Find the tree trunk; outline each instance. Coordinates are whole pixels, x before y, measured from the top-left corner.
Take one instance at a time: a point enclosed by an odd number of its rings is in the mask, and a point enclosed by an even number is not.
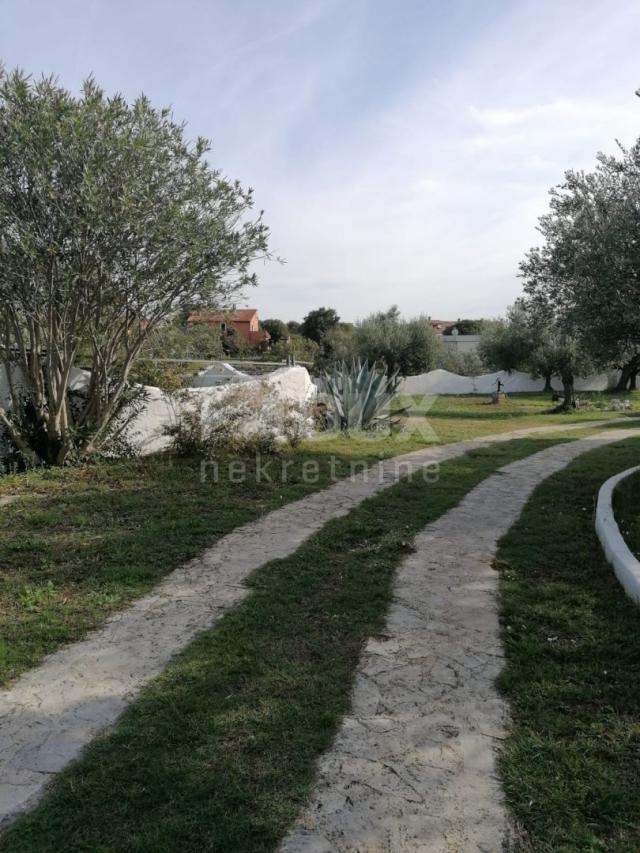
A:
[[[573,406],[575,398],[574,386],[573,382],[573,378],[570,380],[563,380],[563,391],[564,395],[563,408],[565,410],[570,410]]]
[[[631,371],[628,365],[624,365],[621,369],[621,374],[618,382],[616,386],[615,390],[621,392],[627,390],[628,385],[631,378]]]
[[[573,375],[565,375],[561,377],[562,382],[564,398],[562,403],[557,407],[556,411],[561,412],[571,411],[572,410],[575,398],[574,383],[574,379]]]
[[[553,392],[552,382],[551,384],[552,377],[552,373],[546,373],[544,376],[545,381],[545,385],[543,391],[546,392]]]
[[[628,390],[636,390],[636,380],[637,374],[640,369],[640,355],[636,355],[621,367],[621,375],[615,390],[622,392]]]

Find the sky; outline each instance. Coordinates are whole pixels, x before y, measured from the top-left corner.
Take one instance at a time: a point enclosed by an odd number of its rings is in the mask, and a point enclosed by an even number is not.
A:
[[[322,305],[333,307],[348,322],[397,304],[405,316],[424,314],[441,319],[499,316],[519,294],[518,262],[537,241],[536,220],[547,208],[547,193],[568,168],[591,168],[598,150],[614,152],[617,140],[630,145],[640,134],[640,99],[633,94],[640,85],[640,3],[635,0],[187,0],[0,0],[0,57],[8,68],[19,66],[32,74],[53,73],[74,92],[89,73],[107,90],[133,98],[142,91],[157,105],[170,105],[191,138],[201,135],[212,140],[211,164],[255,190],[256,202],[271,229],[270,250],[284,261],[258,264],[259,287],[237,303],[258,308],[260,316],[293,320]]]

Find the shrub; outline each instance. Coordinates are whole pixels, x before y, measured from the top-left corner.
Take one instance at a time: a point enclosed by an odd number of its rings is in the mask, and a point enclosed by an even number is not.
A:
[[[297,361],[313,362],[319,351],[319,345],[313,341],[296,334],[291,334],[288,339],[282,339],[270,349],[270,355],[274,358],[284,360],[293,356]]]
[[[171,450],[179,456],[186,456],[201,455],[207,452],[206,433],[203,415],[203,405],[201,401],[193,400],[188,392],[184,391],[178,398],[179,410],[175,422],[165,427],[164,432],[171,440]]]
[[[183,367],[162,365],[150,360],[141,360],[134,365],[131,372],[131,377],[133,381],[148,386],[157,387],[166,392],[172,394],[184,387],[185,376]]]
[[[223,355],[223,351],[221,331],[218,326],[211,326],[206,323],[198,323],[188,326],[181,317],[177,317],[152,332],[142,351],[142,356],[154,359],[169,358],[199,358],[203,359],[218,358]]]

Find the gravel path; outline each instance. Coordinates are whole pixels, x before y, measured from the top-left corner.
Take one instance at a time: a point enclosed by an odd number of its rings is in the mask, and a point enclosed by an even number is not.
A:
[[[441,462],[462,455],[471,449],[522,436],[571,429],[585,429],[585,423],[514,431],[418,451],[380,463],[368,472],[337,483],[324,490],[287,505],[223,537],[201,556],[168,575],[151,593],[108,620],[84,640],[61,649],[18,680],[10,689],[0,692],[0,824],[37,801],[51,777],[65,767],[99,731],[111,725],[150,679],[158,675],[176,653],[186,647],[196,634],[212,626],[226,611],[249,594],[243,583],[249,574],[268,561],[288,556],[328,521],[344,515],[365,499],[393,485],[399,477],[433,462]],[[622,431],[615,429],[608,440],[622,439]],[[592,427],[603,425],[605,421],[586,425]]]
[[[506,709],[493,684],[503,665],[496,597],[498,577],[491,565],[498,541],[514,523],[535,486],[580,454],[638,432],[617,431],[553,447],[507,466],[472,490],[459,505],[428,526],[415,540],[416,551],[403,561],[396,579],[393,602],[383,634],[368,642],[358,668],[350,715],[345,718],[332,748],[320,760],[317,786],[310,805],[282,847],[282,853],[499,853],[507,839],[507,820],[495,767],[495,750],[505,732]]]

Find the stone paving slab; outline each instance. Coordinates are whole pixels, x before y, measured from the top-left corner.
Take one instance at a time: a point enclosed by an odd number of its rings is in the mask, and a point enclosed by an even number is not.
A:
[[[285,853],[499,853],[508,839],[508,823],[495,762],[496,750],[504,736],[507,710],[494,685],[503,663],[497,604],[498,575],[492,567],[498,540],[511,528],[536,485],[582,453],[639,433],[616,431],[549,448],[505,467],[469,492],[460,504],[428,526],[415,540],[416,551],[405,558],[397,574],[392,604],[383,633],[367,643],[357,671],[350,712],[343,722],[334,743],[319,762],[318,779],[312,801],[280,849]]]
[[[111,725],[145,685],[165,668],[173,656],[185,648],[198,633],[210,627],[249,593],[243,583],[252,572],[270,560],[287,557],[330,520],[344,516],[365,499],[393,485],[399,478],[428,464],[458,457],[471,450],[514,438],[560,430],[586,428],[584,423],[518,430],[447,445],[418,450],[380,463],[368,472],[338,482],[324,490],[287,505],[229,533],[204,552],[203,557],[189,562],[168,575],[153,591],[107,621],[84,640],[68,646],[47,657],[41,665],[23,675],[11,688],[0,692],[0,824],[35,803],[42,794],[52,775],[63,769],[102,730]],[[624,437],[615,429],[611,441]],[[595,428],[609,422],[603,421],[586,425]]]

